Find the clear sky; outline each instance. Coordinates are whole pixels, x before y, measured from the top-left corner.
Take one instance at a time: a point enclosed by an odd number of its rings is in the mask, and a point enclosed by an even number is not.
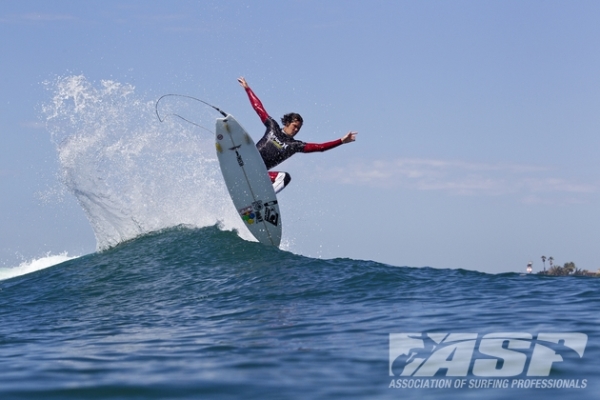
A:
[[[377,261],[399,266],[472,269],[492,273],[524,271],[528,261],[534,261],[534,271],[542,269],[541,256],[552,256],[559,265],[573,260],[579,268],[599,269],[600,215],[599,205],[600,175],[600,2],[594,1],[203,1],[63,1],[0,1],[1,102],[0,107],[0,265],[13,266],[20,260],[54,254],[82,255],[95,251],[96,243],[92,228],[74,197],[60,188],[58,153],[44,122],[42,107],[54,95],[43,82],[79,74],[96,86],[104,79],[134,86],[137,96],[153,102],[164,93],[181,93],[205,99],[229,111],[258,139],[264,130],[235,79],[243,75],[274,117],[295,110],[306,120],[298,138],[312,143],[337,139],[351,129],[360,132],[356,142],[322,154],[297,155],[278,168],[290,172],[294,181],[280,196],[289,250],[302,255],[327,258],[344,257]]]

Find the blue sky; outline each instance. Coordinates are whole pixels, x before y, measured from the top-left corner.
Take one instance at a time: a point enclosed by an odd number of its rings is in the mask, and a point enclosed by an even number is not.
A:
[[[338,138],[351,129],[359,132],[357,142],[322,154],[298,155],[279,167],[292,174],[293,182],[280,196],[289,251],[310,256],[365,259],[401,266],[472,269],[487,272],[524,271],[528,261],[534,261],[534,270],[542,269],[540,255],[553,256],[557,264],[573,261],[581,268],[598,270],[599,213],[600,49],[600,3],[592,1],[426,1],[330,1],[26,1],[0,3],[1,54],[0,155],[0,263],[8,266],[47,254],[83,255],[95,251],[96,241],[89,221],[73,196],[60,187],[58,153],[44,122],[43,107],[54,95],[46,83],[65,76],[80,75],[97,87],[103,79],[134,86],[137,97],[152,102],[165,93],[182,93],[205,99],[233,114],[258,139],[264,130],[235,79],[243,74],[271,114],[277,117],[292,110],[301,113],[306,121],[298,138],[315,143]]]

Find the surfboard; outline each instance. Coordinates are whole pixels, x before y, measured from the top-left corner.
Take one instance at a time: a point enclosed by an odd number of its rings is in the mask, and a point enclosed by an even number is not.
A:
[[[221,171],[232,201],[245,225],[256,239],[261,243],[278,247],[281,241],[282,231],[282,225],[280,211],[275,193],[265,165],[251,137],[229,113],[226,117],[216,119],[216,149]]]

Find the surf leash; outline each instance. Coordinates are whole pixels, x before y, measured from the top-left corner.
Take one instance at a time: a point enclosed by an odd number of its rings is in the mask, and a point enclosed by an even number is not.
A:
[[[162,119],[158,109],[159,102],[164,98],[172,96],[173,97],[181,97],[193,100],[199,102],[208,106],[214,109],[218,112],[225,117],[227,117],[227,113],[226,113],[217,107],[207,102],[197,98],[190,96],[186,95],[174,94],[165,94],[158,99],[155,105],[155,110],[158,118],[160,122],[164,122],[167,116],[171,115],[179,118],[191,124],[206,130],[212,133],[212,131],[194,122],[189,120],[182,116],[176,113],[171,113],[165,114]]]

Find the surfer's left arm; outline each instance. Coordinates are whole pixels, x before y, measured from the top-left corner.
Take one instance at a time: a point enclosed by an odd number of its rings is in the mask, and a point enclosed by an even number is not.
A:
[[[324,143],[319,144],[315,143],[306,143],[306,144],[303,150],[304,153],[321,152],[329,150],[339,146],[343,144],[354,142],[356,139],[357,132],[352,131],[347,133],[344,137],[336,140]]]

